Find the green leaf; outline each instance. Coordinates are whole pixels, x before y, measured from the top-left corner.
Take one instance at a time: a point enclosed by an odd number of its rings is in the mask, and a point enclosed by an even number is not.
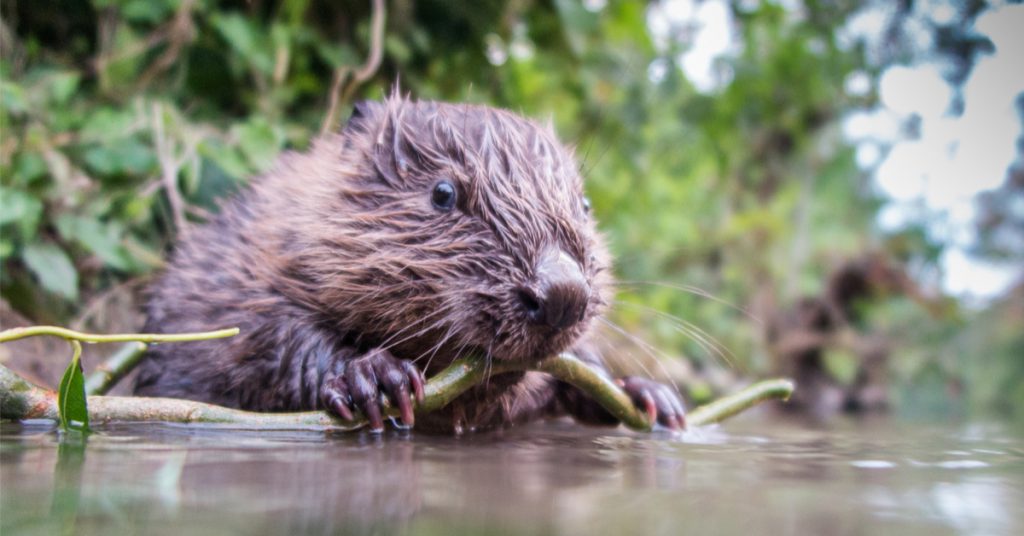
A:
[[[119,55],[115,54],[112,61],[103,65],[103,69],[97,73],[102,90],[114,93],[124,91],[136,84],[142,68],[148,64],[148,56],[144,54],[129,54]],[[149,33],[141,28],[128,24],[117,24],[113,34],[112,50],[139,50],[139,47],[145,47],[145,41]]]
[[[580,2],[565,0],[555,0],[555,5],[566,32],[569,43],[575,53],[579,54],[585,49],[586,43],[585,39],[587,33],[591,32],[596,28],[597,16],[584,8]]]
[[[189,194],[189,200],[197,205],[213,212],[219,211],[219,203],[238,189],[244,182],[239,177],[243,177],[248,173],[246,164],[236,151],[223,151],[224,155],[233,155],[238,164],[243,171],[241,175],[231,175],[217,162],[203,158],[201,169],[201,177],[198,183],[198,188]]]
[[[280,131],[271,126],[267,120],[260,118],[252,118],[248,121],[237,127],[236,132],[241,150],[254,169],[261,172],[268,170],[275,160],[284,140]]]
[[[83,372],[80,361],[81,353],[81,346],[79,342],[72,339],[71,343],[74,351],[72,359],[65,371],[60,382],[58,392],[58,409],[60,425],[63,430],[72,430],[89,431],[89,421]]]
[[[73,301],[78,298],[78,275],[75,268],[66,254],[61,248],[53,244],[45,243],[37,243],[27,246],[22,254],[23,261],[46,289]]]
[[[829,375],[842,385],[852,385],[856,378],[859,368],[859,360],[857,356],[848,350],[842,349],[830,349],[824,353],[824,366]]]
[[[127,251],[122,244],[121,235],[117,225],[103,223],[95,219],[68,215],[60,215],[57,220],[57,226],[61,236],[68,240],[72,240],[77,242],[104,261],[109,266],[124,271],[129,271],[134,268],[131,258]]]
[[[0,188],[0,225],[15,224],[19,229],[22,240],[27,241],[34,236],[43,208],[42,202],[33,196],[24,192],[7,188]]]
[[[203,167],[205,168],[212,164],[217,166],[225,174],[236,180],[241,180],[248,176],[251,171],[247,165],[245,160],[236,148],[230,147],[217,140],[207,140],[200,143],[197,150],[200,155],[204,157]]]
[[[14,251],[14,244],[0,236],[0,259],[5,259],[11,255]]]
[[[84,157],[86,163],[90,170],[98,174],[108,176],[131,175],[143,175],[155,171],[156,165],[156,158],[151,147],[144,144],[135,138],[121,139],[115,144],[92,147],[85,152]]]
[[[212,22],[214,26],[231,47],[238,53],[254,68],[264,74],[269,75],[273,73],[274,65],[273,52],[270,41],[254,23],[238,14],[232,14],[212,17]]]
[[[393,58],[400,63],[408,62],[412,55],[412,51],[404,39],[393,35],[386,36],[384,41],[385,45],[385,50],[389,58]]]
[[[340,44],[331,42],[317,41],[314,45],[317,55],[332,67],[347,65],[358,65],[360,61],[359,56],[353,48],[343,43]]]
[[[121,13],[125,19],[132,21],[144,22],[156,24],[161,22],[173,14],[176,2],[171,2],[164,0],[129,0],[123,7]]]
[[[63,72],[52,75],[48,81],[48,88],[51,99],[55,104],[65,104],[68,100],[75,92],[78,87],[80,78],[78,74],[73,72]]]
[[[118,110],[107,107],[101,107],[88,114],[84,125],[79,134],[80,139],[87,141],[110,141],[130,134],[134,123],[133,113],[129,110]]]
[[[18,183],[23,184],[28,184],[44,176],[47,170],[45,162],[39,154],[32,152],[23,152],[15,156],[13,169],[14,175]]]
[[[29,108],[28,99],[24,89],[20,86],[6,81],[0,83],[0,108],[4,109],[13,114],[18,115],[25,113]]]

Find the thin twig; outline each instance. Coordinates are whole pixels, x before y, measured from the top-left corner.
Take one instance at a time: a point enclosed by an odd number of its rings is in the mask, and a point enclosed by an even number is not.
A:
[[[139,77],[136,85],[139,90],[146,89],[155,77],[172,66],[177,60],[184,46],[195,37],[195,29],[191,13],[196,0],[184,0],[181,4],[170,24],[167,34],[167,47],[163,52]]]
[[[695,409],[686,416],[688,426],[704,426],[722,421],[747,409],[765,400],[775,399],[788,400],[795,388],[794,382],[787,379],[773,379],[755,383],[737,392],[719,399]]]
[[[111,389],[139,363],[144,355],[147,348],[147,344],[140,342],[133,342],[127,344],[120,349],[95,368],[93,372],[85,381],[85,391],[88,396],[104,395]]]
[[[172,143],[166,135],[163,108],[159,102],[153,102],[152,107],[152,131],[163,184],[171,210],[176,230],[183,235],[186,231],[185,204],[178,187],[178,175],[181,168],[181,162],[176,159],[173,153]]]
[[[115,334],[101,335],[86,333],[56,326],[30,326],[28,327],[21,327],[0,331],[0,343],[7,342],[34,336],[48,335],[62,338],[69,341],[74,340],[89,343],[141,342],[148,343],[185,342],[207,340],[230,337],[239,334],[239,328],[233,328],[205,332],[170,334]]]
[[[91,61],[93,70],[101,75],[110,64],[146,53],[163,43],[168,41],[168,47],[154,63],[139,77],[138,88],[143,88],[160,72],[174,63],[184,45],[194,37],[195,29],[191,16],[196,0],[183,0],[173,18],[157,28],[143,39],[115,49],[112,45],[114,33],[119,22],[117,8],[106,9],[101,16],[100,27],[100,53]],[[108,24],[112,29],[104,31]]]
[[[323,120],[320,131],[321,135],[326,134],[333,126],[336,120],[337,110],[341,97],[342,89],[344,82],[351,70],[348,66],[342,65],[336,68],[333,74],[329,98],[328,110]]]
[[[363,65],[353,72],[350,66],[343,65],[337,66],[334,72],[329,99],[329,106],[321,126],[321,135],[325,134],[335,126],[339,105],[347,100],[355,89],[368,80],[379,68],[383,55],[383,44],[386,15],[384,0],[373,0],[373,9],[371,17],[371,40],[369,53]],[[346,84],[346,80],[351,72],[352,79]]]

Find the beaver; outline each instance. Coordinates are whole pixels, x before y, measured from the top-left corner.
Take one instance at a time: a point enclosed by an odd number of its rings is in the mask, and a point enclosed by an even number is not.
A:
[[[270,170],[223,203],[216,217],[187,231],[173,250],[167,267],[148,289],[146,332],[197,332],[215,326],[238,326],[242,333],[230,339],[153,346],[143,360],[133,389],[137,395],[179,397],[256,411],[328,410],[347,420],[359,409],[375,432],[383,429],[382,399],[401,409],[399,427],[414,426],[412,399],[422,399],[424,378],[449,364],[455,356],[475,354],[484,359],[530,361],[568,350],[608,375],[588,336],[610,297],[609,255],[595,225],[572,152],[557,141],[552,129],[510,112],[484,106],[417,100],[393,92],[382,100],[357,103],[345,127],[316,139],[306,152],[285,152]],[[420,417],[415,429],[456,432],[512,425],[540,417],[567,414],[584,423],[613,425],[618,420],[578,390],[537,371],[495,375],[439,412]],[[647,378],[630,377],[617,380],[638,406],[667,428],[684,427],[684,409],[676,390]]]

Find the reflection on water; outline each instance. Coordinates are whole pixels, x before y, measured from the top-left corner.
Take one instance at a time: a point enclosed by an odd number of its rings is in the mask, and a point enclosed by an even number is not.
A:
[[[270,534],[404,533],[427,534],[677,534],[698,529],[715,533],[846,534],[1024,534],[1024,433],[996,424],[929,426],[889,422],[837,422],[824,429],[766,420],[741,420],[721,428],[688,433],[683,436],[634,434],[623,430],[588,429],[562,422],[544,423],[502,433],[456,438],[390,432],[379,438],[366,434],[329,436],[319,433],[268,433],[168,425],[109,426],[83,443],[59,445],[54,428],[44,424],[0,424],[0,532],[4,534],[53,534],[72,529],[75,534],[221,534],[238,532]]]

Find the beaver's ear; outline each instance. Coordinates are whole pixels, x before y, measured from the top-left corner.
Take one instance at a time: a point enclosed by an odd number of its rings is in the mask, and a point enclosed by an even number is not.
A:
[[[406,116],[408,108],[404,100],[389,99],[386,103],[372,103],[372,107],[365,109],[361,113],[371,112],[373,119],[366,120],[367,131],[374,134],[373,161],[380,179],[394,187],[402,185],[407,179],[418,154],[410,140],[410,129],[414,128]]]
[[[371,125],[377,122],[384,112],[383,104],[375,101],[364,100],[355,103],[351,114],[346,125],[346,129],[355,128],[366,131],[372,131]]]

